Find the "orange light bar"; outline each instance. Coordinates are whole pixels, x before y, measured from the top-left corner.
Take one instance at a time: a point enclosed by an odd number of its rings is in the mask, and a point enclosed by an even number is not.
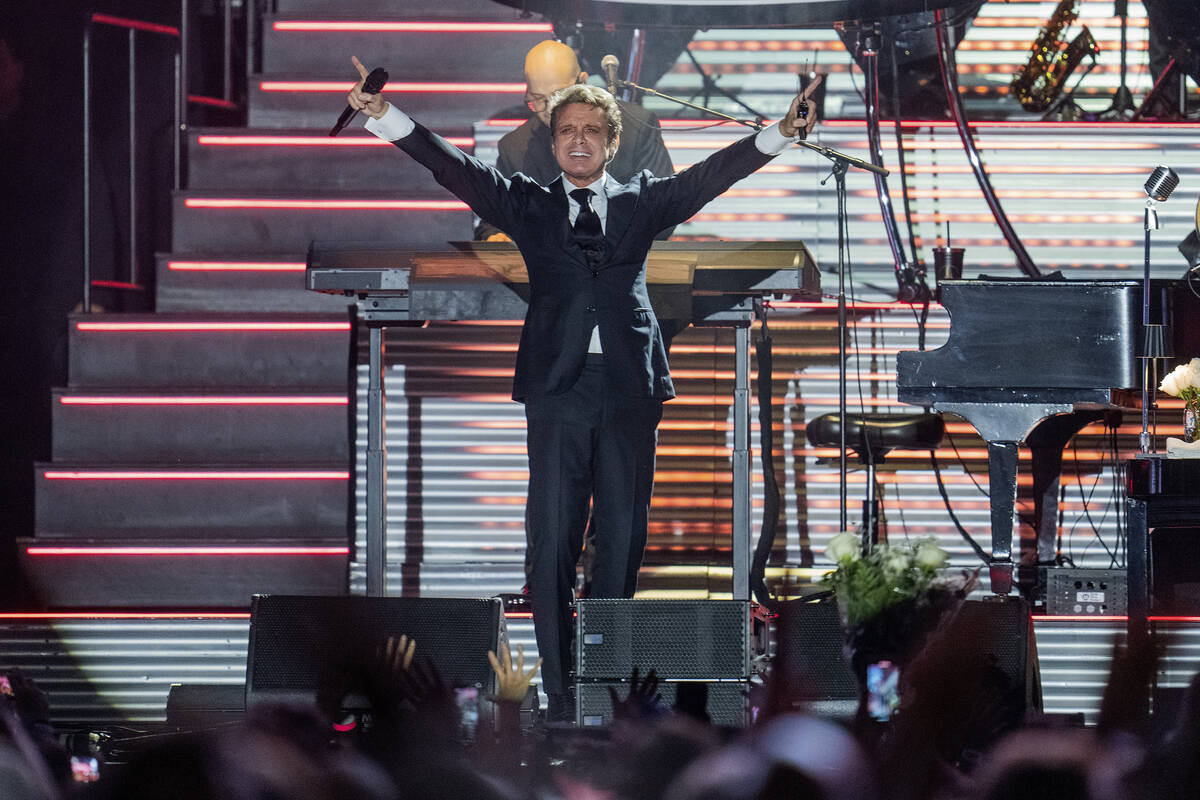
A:
[[[350,476],[348,471],[340,470],[278,471],[259,470],[241,471],[225,471],[221,470],[207,471],[189,470],[167,471],[131,470],[44,470],[43,477],[48,480],[348,480]]]
[[[147,332],[151,331],[172,332],[195,331],[228,332],[264,331],[283,332],[305,332],[328,331],[348,332],[352,329],[350,321],[332,322],[126,322],[93,322],[77,321],[76,328],[81,331],[128,332]]]
[[[552,23],[494,23],[472,22],[400,22],[378,21],[306,21],[275,21],[272,26],[273,30],[284,32],[377,32],[466,33],[496,33],[501,32],[524,33],[553,33]]]
[[[26,548],[26,553],[31,556],[173,556],[177,555],[200,556],[222,556],[327,555],[347,555],[350,547],[342,546],[328,547],[294,546],[269,547],[265,546],[230,547],[205,547],[201,546],[179,547],[113,546],[90,547],[68,546],[31,546]]]
[[[197,139],[198,144],[205,146],[290,146],[343,147],[392,147],[392,143],[374,136],[342,136],[344,137],[284,135],[200,135]],[[443,137],[458,147],[474,147],[476,142],[474,137]]]
[[[184,207],[193,208],[230,209],[279,209],[302,210],[469,210],[468,206],[461,201],[369,200],[318,200],[239,198],[186,198]]]
[[[1102,130],[1115,132],[1132,131],[1143,131],[1158,128],[1184,129],[1195,130],[1195,123],[1181,122],[1161,122],[1127,123],[1104,121],[1100,122],[1026,121],[971,121],[971,127],[982,129],[990,128],[995,129],[1017,128],[1024,129],[1045,129]],[[901,120],[901,128],[954,128],[956,124],[952,121],[926,120]],[[864,120],[842,119],[820,121],[822,128],[856,128],[865,129],[866,124]],[[889,120],[880,120],[880,128],[894,127],[894,122]]]
[[[302,272],[306,270],[307,266],[304,262],[225,262],[203,261],[167,261],[167,269],[174,271],[221,271]]]
[[[261,397],[247,396],[81,396],[64,396],[59,398],[61,405],[100,406],[133,405],[138,406],[184,405],[349,405],[349,398],[344,396],[265,396]]]
[[[250,612],[0,612],[0,620],[20,621],[24,620],[85,619],[250,619]]]
[[[445,82],[402,82],[386,84],[382,91],[397,93],[490,93],[523,94],[526,90],[526,83]],[[347,93],[353,89],[355,84],[342,81],[261,81],[260,90],[264,92],[296,92]]]
[[[787,301],[765,300],[764,305],[771,308],[788,308],[799,309],[806,308],[836,311],[837,303],[828,301]],[[911,304],[896,302],[863,302],[847,303],[847,310],[871,309],[886,310],[906,310],[911,308]],[[940,304],[931,302],[931,308],[941,308]]]

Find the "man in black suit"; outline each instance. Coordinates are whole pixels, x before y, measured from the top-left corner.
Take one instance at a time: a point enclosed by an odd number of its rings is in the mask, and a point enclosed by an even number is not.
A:
[[[664,401],[675,396],[662,337],[646,291],[645,260],[656,233],[693,216],[709,201],[769,161],[816,124],[815,114],[804,118],[798,94],[783,121],[736,142],[674,177],[657,178],[644,171],[622,185],[605,172],[619,144],[622,119],[613,98],[605,90],[583,84],[569,87],[551,98],[551,149],[562,173],[546,187],[521,174],[508,178],[418,124],[377,95],[362,93],[362,81],[347,96],[350,106],[368,111],[367,128],[407,152],[483,219],[508,232],[526,260],[531,294],[516,359],[513,398],[525,404],[530,472],[526,519],[533,551],[532,602],[536,635],[551,719],[568,719],[572,713],[567,677],[573,621],[570,605],[590,499],[598,545],[592,585],[593,597],[632,597],[644,548],[653,479],[657,428]],[[362,79],[368,71],[354,58]]]
[[[549,98],[555,93],[572,85],[588,83],[588,73],[582,70],[575,49],[557,40],[543,40],[530,49],[525,56],[523,73],[526,82],[525,105],[532,114],[523,124],[499,139],[496,167],[506,178],[520,172],[543,186],[549,185],[563,173],[551,149]],[[605,169],[619,183],[625,183],[643,170],[659,177],[673,175],[675,171],[661,134],[661,128],[655,115],[639,105],[617,100],[622,122],[620,147]],[[590,591],[595,552],[594,524],[589,524],[585,537],[583,559],[584,591]],[[510,241],[509,236],[488,222],[480,221],[474,232],[475,240]],[[677,329],[674,320],[663,322],[662,334],[668,351]],[[525,565],[526,581],[522,594],[527,598],[530,592],[531,558],[533,547],[528,546]],[[658,232],[656,239],[667,240],[674,227]]]
[[[499,140],[496,167],[507,178],[519,171],[542,185],[548,185],[562,173],[551,151],[549,99],[555,92],[573,85],[587,83],[588,73],[581,69],[575,51],[563,42],[544,40],[529,50],[524,60],[524,75],[527,87],[524,101],[532,115],[522,125],[506,134]],[[659,177],[674,175],[674,168],[662,137],[660,125],[654,114],[639,105],[617,100],[622,120],[621,145],[607,167],[607,172],[620,183],[625,183],[644,169]],[[476,240],[507,241],[509,237],[492,224],[481,221],[474,231]],[[655,238],[666,239],[670,233],[667,229]]]

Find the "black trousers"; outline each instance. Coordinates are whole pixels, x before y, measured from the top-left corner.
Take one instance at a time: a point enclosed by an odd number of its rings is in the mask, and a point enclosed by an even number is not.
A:
[[[648,515],[653,484],[657,427],[662,415],[662,401],[622,396],[607,377],[601,357],[591,355],[573,389],[559,396],[526,399],[527,439],[530,473],[526,518],[531,567],[530,586],[536,638],[541,658],[543,687],[547,693],[564,693],[569,687],[568,673],[573,661],[571,645],[574,624],[571,609],[578,562],[589,515],[589,500],[596,539],[591,590],[593,598],[627,598],[633,595],[646,542]]]

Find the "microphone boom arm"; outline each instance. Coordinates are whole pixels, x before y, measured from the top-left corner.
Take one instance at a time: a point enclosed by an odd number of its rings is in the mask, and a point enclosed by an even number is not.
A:
[[[617,80],[617,86],[621,88],[630,88],[713,116],[751,128],[757,131],[762,130],[764,125],[761,119],[751,121],[730,115],[675,97],[663,93],[651,88],[642,86],[631,81]],[[835,162],[844,162],[850,166],[884,176],[890,174],[886,168],[840,152],[828,147],[814,144],[802,139],[795,143],[814,151]]]

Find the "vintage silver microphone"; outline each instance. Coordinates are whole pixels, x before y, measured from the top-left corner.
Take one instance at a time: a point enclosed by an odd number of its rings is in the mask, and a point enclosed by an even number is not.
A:
[[[616,74],[619,67],[619,60],[614,54],[607,54],[602,58],[600,66],[606,82],[609,93],[615,96],[617,87],[618,80]]]
[[[1167,166],[1160,165],[1155,168],[1143,187],[1147,195],[1154,200],[1160,202],[1166,201],[1179,183],[1179,178],[1176,172]]]

